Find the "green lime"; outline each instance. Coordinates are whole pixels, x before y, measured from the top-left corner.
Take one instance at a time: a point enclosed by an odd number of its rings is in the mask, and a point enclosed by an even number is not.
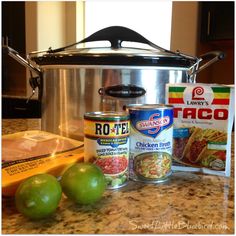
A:
[[[54,176],[47,174],[39,174],[31,177],[22,182],[17,189],[15,196],[16,207],[20,213],[31,219],[39,219],[44,218],[48,216],[54,212],[58,206],[62,195],[62,190],[60,184]]]
[[[105,177],[101,169],[97,166],[93,164],[89,163],[77,163],[72,166],[66,170],[62,176],[61,181],[62,190],[67,197],[77,203],[82,204],[91,204],[99,200],[102,196],[105,190],[106,186],[106,182]]]

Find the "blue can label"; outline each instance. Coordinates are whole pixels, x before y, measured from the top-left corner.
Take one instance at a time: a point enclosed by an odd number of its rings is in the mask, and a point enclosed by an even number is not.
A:
[[[171,171],[172,158],[173,136],[173,111],[172,107],[165,108],[161,107],[160,109],[142,109],[142,107],[131,109],[129,109],[131,126],[130,141],[130,177],[135,180],[138,180],[146,182],[160,182],[166,179],[170,175]]]
[[[144,135],[151,136],[149,137],[155,138],[164,130],[169,128],[172,127],[173,123],[173,110],[171,109],[160,109],[162,110],[149,111],[143,110],[145,111],[132,111],[130,112],[131,124],[136,130]]]

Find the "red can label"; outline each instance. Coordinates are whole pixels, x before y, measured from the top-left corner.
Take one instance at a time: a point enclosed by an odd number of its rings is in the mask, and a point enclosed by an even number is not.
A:
[[[129,147],[129,134],[130,126],[128,116],[124,115],[120,117],[115,116],[115,113],[111,114],[102,113],[100,118],[96,115],[90,113],[85,115],[84,126],[84,132],[85,136],[84,140],[85,150],[85,161],[93,162],[101,168],[106,178],[108,188],[118,188],[126,184],[128,177],[128,169]]]

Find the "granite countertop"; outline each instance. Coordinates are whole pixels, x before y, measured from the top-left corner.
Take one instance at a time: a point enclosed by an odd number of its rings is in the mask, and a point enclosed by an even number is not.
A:
[[[2,198],[2,234],[9,234],[106,234],[159,234],[163,233],[174,234],[234,234],[234,170],[231,170],[232,176],[229,178],[216,176],[179,172],[174,172],[168,182],[161,184],[144,184],[130,181],[127,186],[117,190],[107,190],[102,200],[93,205],[87,206],[77,205],[69,200],[64,195],[56,212],[50,218],[37,221],[32,221],[27,219],[17,212],[14,205],[14,199],[8,198]],[[4,134],[33,129],[38,129],[40,126],[40,120],[35,119],[29,120],[2,120],[2,133]],[[232,147],[232,159],[234,159],[234,147]]]

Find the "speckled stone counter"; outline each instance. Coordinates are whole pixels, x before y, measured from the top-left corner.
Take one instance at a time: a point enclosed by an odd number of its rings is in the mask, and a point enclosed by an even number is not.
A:
[[[191,173],[177,172],[172,175],[169,181],[163,184],[143,184],[130,181],[128,185],[118,190],[107,190],[102,200],[95,204],[90,206],[83,206],[77,205],[69,200],[64,196],[56,212],[50,218],[38,221],[32,221],[27,219],[17,212],[14,205],[14,199],[8,198],[2,198],[2,233],[5,234],[160,234],[164,233],[171,234],[234,234],[234,172],[232,169],[232,177],[228,178],[216,176],[204,175],[200,175]],[[40,125],[40,120],[3,120],[2,125],[2,134],[11,133],[28,129],[38,129]],[[232,157],[234,160],[234,147],[232,147]]]

